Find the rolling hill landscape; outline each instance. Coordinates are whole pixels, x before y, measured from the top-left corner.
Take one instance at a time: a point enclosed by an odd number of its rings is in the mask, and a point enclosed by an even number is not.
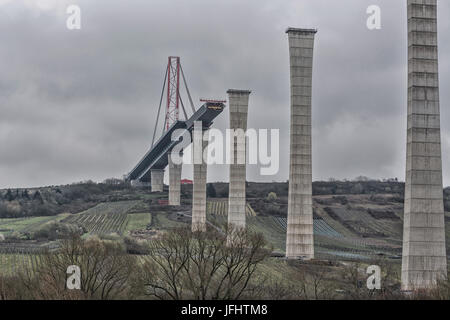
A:
[[[13,274],[25,265],[31,265],[41,251],[56,248],[67,233],[77,232],[85,238],[92,237],[121,242],[147,240],[170,229],[190,225],[192,186],[182,185],[182,205],[178,207],[166,206],[167,192],[153,193],[144,188],[132,188],[113,179],[101,184],[91,182],[23,190],[1,190],[0,195],[0,231],[1,235],[0,250],[0,273]],[[334,181],[330,182],[317,182],[313,184],[314,202],[314,225],[316,260],[329,261],[354,261],[365,262],[382,258],[399,267],[401,262],[403,201],[403,183],[392,181],[387,182],[371,181],[347,182]],[[284,257],[287,217],[287,183],[249,183],[247,185],[247,222],[250,230],[261,233],[268,242],[274,259]],[[215,183],[208,186],[207,218],[209,225],[220,228],[227,223],[227,202],[228,183]],[[444,190],[446,208],[447,242],[450,238],[450,189]]]

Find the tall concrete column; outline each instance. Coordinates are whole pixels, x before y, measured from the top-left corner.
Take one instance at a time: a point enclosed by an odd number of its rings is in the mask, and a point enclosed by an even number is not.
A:
[[[152,169],[151,172],[151,191],[154,192],[163,192],[164,180],[164,170],[160,169]]]
[[[169,163],[169,205],[174,206],[180,206],[181,186],[182,164],[177,164],[173,163],[172,159],[171,154],[168,155]]]
[[[203,156],[203,151],[208,146],[208,141],[203,140],[203,134],[207,137],[208,130],[199,129],[200,133],[197,135],[194,128],[193,139],[194,147],[192,148],[194,157],[193,172],[193,192],[192,215],[192,232],[201,231],[206,231],[206,199],[207,169],[207,163]],[[197,148],[196,149],[196,145],[201,147]]]
[[[286,31],[289,40],[290,66],[291,98],[290,150],[290,162],[289,183],[286,257],[290,259],[314,259],[313,217],[312,204],[312,162],[311,147],[312,143],[311,134],[311,111],[313,52],[316,30],[290,28]]]
[[[246,143],[245,132],[247,129],[247,121],[249,98],[251,91],[245,90],[235,90],[231,89],[227,91],[229,97],[230,119],[230,129],[235,130],[236,136],[232,136],[230,143],[231,161],[230,168],[228,218],[228,223],[237,228],[245,228],[246,222],[245,207],[246,209]]]
[[[402,269],[402,289],[409,290],[428,288],[434,286],[437,279],[446,275],[447,271],[447,261],[445,243],[445,223],[444,219],[440,124],[438,69],[437,23],[437,0],[408,0],[408,105],[407,150],[405,196]]]

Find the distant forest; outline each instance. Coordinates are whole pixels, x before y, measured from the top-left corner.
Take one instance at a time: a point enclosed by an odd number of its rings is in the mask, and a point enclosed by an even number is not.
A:
[[[110,201],[115,201],[118,196],[119,200],[128,200],[121,196],[120,192],[131,188],[127,184],[115,179],[109,179],[102,183],[95,183],[91,181],[62,186],[55,186],[27,189],[8,189],[0,190],[0,218],[15,218],[33,216],[50,216],[68,212],[73,213],[79,212],[87,209],[101,202]],[[119,196],[115,195],[115,192],[119,192]]]

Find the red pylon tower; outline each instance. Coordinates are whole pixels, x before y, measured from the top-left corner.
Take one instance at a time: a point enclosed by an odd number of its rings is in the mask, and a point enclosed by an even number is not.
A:
[[[166,109],[163,128],[163,133],[169,130],[170,127],[180,119],[180,105],[183,112],[184,118],[187,122],[188,118],[188,115],[185,108],[181,94],[181,81],[183,82],[188,99],[193,113],[196,112],[191,95],[190,94],[186,80],[180,60],[180,57],[170,56],[168,59],[168,63],[166,68],[161,96],[152,139],[152,147],[156,137],[156,132],[160,117],[164,96],[166,96]],[[167,85],[167,92],[165,91]]]
[[[166,124],[165,130],[167,131],[173,123],[179,120],[179,114],[180,92],[180,57],[172,56],[168,58],[167,75],[167,99],[165,124]]]

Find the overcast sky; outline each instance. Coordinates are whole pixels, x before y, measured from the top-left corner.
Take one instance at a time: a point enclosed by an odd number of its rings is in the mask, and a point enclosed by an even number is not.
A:
[[[278,176],[261,177],[256,167],[249,167],[248,179],[252,181],[284,181],[288,179],[289,119],[289,65],[286,26],[318,28],[315,50],[313,89],[313,179],[352,178],[361,175],[377,178],[396,177],[403,180],[405,175],[407,66],[406,0],[295,0],[291,1],[257,0],[177,0],[0,0],[0,187],[25,187],[61,184],[90,179],[97,181],[110,177],[119,177],[131,170],[150,146],[165,66],[169,55],[180,56],[194,100],[199,106],[201,97],[226,98],[226,89],[233,88],[252,90],[249,109],[249,128],[279,128],[281,139],[281,167]],[[450,88],[450,0],[439,2],[441,114],[444,184],[450,185],[450,124],[449,120]],[[66,7],[71,4],[80,5],[82,12],[82,29],[74,31],[66,29]],[[382,30],[369,31],[366,26],[366,9],[373,3],[382,8]],[[209,181],[228,181],[228,168],[214,166],[208,170]],[[227,109],[216,121],[215,128],[226,128],[230,116]],[[185,168],[183,176],[192,177],[191,168]]]

